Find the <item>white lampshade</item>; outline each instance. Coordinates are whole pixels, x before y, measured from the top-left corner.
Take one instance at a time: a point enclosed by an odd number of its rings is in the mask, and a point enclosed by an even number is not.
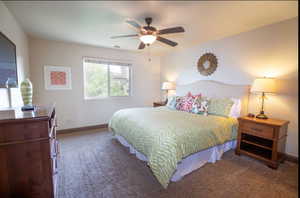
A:
[[[163,82],[162,87],[161,89],[164,90],[175,90],[176,87],[174,83],[172,82]]]
[[[142,35],[141,37],[140,35],[140,40],[145,44],[151,44],[156,40],[156,36],[154,35]]]
[[[251,92],[259,92],[272,93],[276,92],[276,80],[272,78],[257,78],[253,83],[251,88]]]

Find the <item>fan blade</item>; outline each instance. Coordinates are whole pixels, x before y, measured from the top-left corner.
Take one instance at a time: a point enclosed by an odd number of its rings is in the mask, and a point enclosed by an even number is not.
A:
[[[157,40],[168,45],[175,47],[178,43],[172,41],[162,37],[158,36],[157,35]]]
[[[159,35],[165,34],[178,33],[186,31],[182,28],[184,27],[172,27],[174,28],[170,28],[159,30]]]
[[[115,36],[109,37],[112,39],[121,38],[132,37],[136,37],[139,35],[137,34],[134,34],[130,35],[125,35]]]
[[[142,42],[141,42],[138,48],[139,49],[144,49],[145,48],[145,44]]]
[[[126,20],[126,24],[127,23],[134,27],[138,29],[141,29],[141,25],[139,25],[136,21],[130,20]]]

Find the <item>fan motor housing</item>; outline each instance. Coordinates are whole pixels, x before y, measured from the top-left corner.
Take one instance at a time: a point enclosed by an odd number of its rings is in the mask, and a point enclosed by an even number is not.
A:
[[[140,33],[143,35],[152,35],[157,33],[157,29],[155,27],[151,26],[145,26],[141,29]]]
[[[144,26],[143,29],[147,31],[153,31],[153,32],[158,30],[154,27],[152,26]]]

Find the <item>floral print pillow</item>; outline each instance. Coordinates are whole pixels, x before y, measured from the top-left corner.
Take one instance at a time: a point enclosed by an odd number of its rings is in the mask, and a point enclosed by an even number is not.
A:
[[[180,98],[177,103],[176,108],[178,110],[182,111],[191,112],[192,110],[193,104],[196,97],[191,94],[191,92],[187,92],[189,93],[185,96]]]
[[[179,110],[181,106],[181,103],[184,97],[185,96],[178,96],[176,99],[176,106],[175,106],[177,110]]]
[[[202,114],[206,116],[208,115],[208,105],[209,101],[208,99],[204,97],[198,96],[194,101],[192,107],[192,111],[190,112],[197,114]]]

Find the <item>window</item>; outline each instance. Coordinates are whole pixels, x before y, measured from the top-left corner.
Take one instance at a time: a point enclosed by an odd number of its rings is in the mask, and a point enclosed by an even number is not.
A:
[[[100,98],[112,96],[130,96],[130,82],[131,64],[115,62],[104,61],[96,59],[89,58],[85,58],[83,62],[84,74],[84,90],[85,98],[87,99]]]

